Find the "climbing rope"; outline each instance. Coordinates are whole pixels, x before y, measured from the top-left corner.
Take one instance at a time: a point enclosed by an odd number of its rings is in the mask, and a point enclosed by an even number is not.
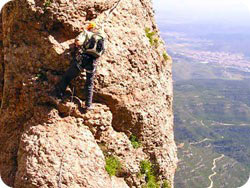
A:
[[[122,0],[119,0],[109,11],[107,14],[107,15],[106,19],[104,19],[101,25],[101,31],[103,31],[104,27],[104,25],[108,20],[111,14],[118,6]]]
[[[119,0],[110,10],[108,14],[109,15],[115,10],[122,0]]]

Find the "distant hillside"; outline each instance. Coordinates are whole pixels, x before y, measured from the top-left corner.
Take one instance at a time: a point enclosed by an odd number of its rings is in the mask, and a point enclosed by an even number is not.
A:
[[[173,77],[175,81],[185,80],[196,79],[216,79],[237,80],[241,80],[245,78],[250,78],[250,72],[243,71],[236,67],[225,67],[218,65],[215,64],[217,63],[211,64],[199,63],[195,63],[191,61],[188,62],[188,59],[185,59],[180,62],[175,58],[174,57],[173,72]]]
[[[198,80],[193,80],[177,81],[174,85],[175,138],[179,145],[178,156],[180,160],[175,179],[176,188],[199,188],[208,187],[210,182],[208,178],[213,172],[211,171],[213,160],[222,155],[225,155],[221,159],[217,161],[215,170],[218,174],[212,178],[217,188],[236,188],[242,185],[247,181],[250,170],[250,150],[249,146],[250,140],[250,102],[249,98],[250,94],[250,84],[249,80],[240,81],[236,80],[202,79]]]
[[[167,15],[161,11],[158,15],[158,25],[160,26],[161,34],[167,44],[167,49],[173,60],[174,98],[175,130],[175,139],[178,144],[178,157],[180,161],[178,167],[175,177],[175,187],[180,188],[236,188],[242,186],[248,179],[250,172],[250,150],[249,146],[250,140],[250,81],[250,53],[249,49],[250,45],[250,22],[246,22],[241,19],[234,23],[231,18],[229,22],[225,21],[218,25],[219,20],[197,22],[200,18],[194,21],[188,17],[183,17],[183,19],[178,19],[182,13],[178,12],[174,9]],[[193,13],[188,10],[191,15]]]

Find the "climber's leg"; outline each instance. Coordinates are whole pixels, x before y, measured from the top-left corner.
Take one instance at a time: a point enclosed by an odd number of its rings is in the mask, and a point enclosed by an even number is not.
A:
[[[86,98],[85,105],[87,109],[90,109],[92,104],[93,96],[94,79],[95,73],[93,72],[91,73],[87,72],[86,77],[85,87],[84,89]]]
[[[94,78],[96,70],[96,58],[95,58],[91,56],[87,56],[89,57],[85,57],[83,61],[84,63],[84,67],[86,70],[86,80],[84,88],[84,92],[85,92],[86,99],[85,103],[86,109],[90,109],[92,104],[93,96]]]
[[[75,61],[70,67],[64,74],[59,82],[60,83],[57,83],[55,87],[55,91],[54,91],[56,95],[56,97],[60,98],[63,97],[63,96],[68,85],[70,84],[71,80],[72,80],[78,76],[80,72],[80,68],[79,70],[77,63]]]

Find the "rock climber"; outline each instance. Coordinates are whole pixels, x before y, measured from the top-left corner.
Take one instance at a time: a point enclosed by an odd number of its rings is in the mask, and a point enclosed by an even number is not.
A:
[[[104,38],[103,34],[99,32],[96,28],[96,24],[94,22],[90,22],[87,26],[86,29],[77,36],[75,40],[75,45],[76,51],[73,63],[63,75],[60,81],[56,85],[52,95],[56,97],[61,99],[64,95],[67,87],[73,79],[77,77],[85,68],[86,72],[86,80],[84,88],[85,97],[86,97],[85,105],[85,109],[88,110],[92,109],[93,90],[94,82],[94,78],[96,70],[97,62],[96,60],[104,53]]]

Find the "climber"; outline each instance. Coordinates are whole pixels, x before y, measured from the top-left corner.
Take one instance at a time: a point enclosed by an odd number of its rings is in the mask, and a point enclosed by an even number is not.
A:
[[[78,35],[75,40],[75,49],[76,51],[73,63],[63,75],[60,81],[56,85],[54,90],[51,95],[59,98],[63,97],[66,89],[70,82],[79,75],[81,71],[86,70],[86,80],[84,88],[84,92],[86,97],[85,105],[85,109],[88,110],[92,109],[91,106],[92,105],[93,91],[94,78],[97,64],[96,60],[104,53],[104,38],[103,34],[97,31],[95,22],[90,22],[87,26],[85,30]]]

